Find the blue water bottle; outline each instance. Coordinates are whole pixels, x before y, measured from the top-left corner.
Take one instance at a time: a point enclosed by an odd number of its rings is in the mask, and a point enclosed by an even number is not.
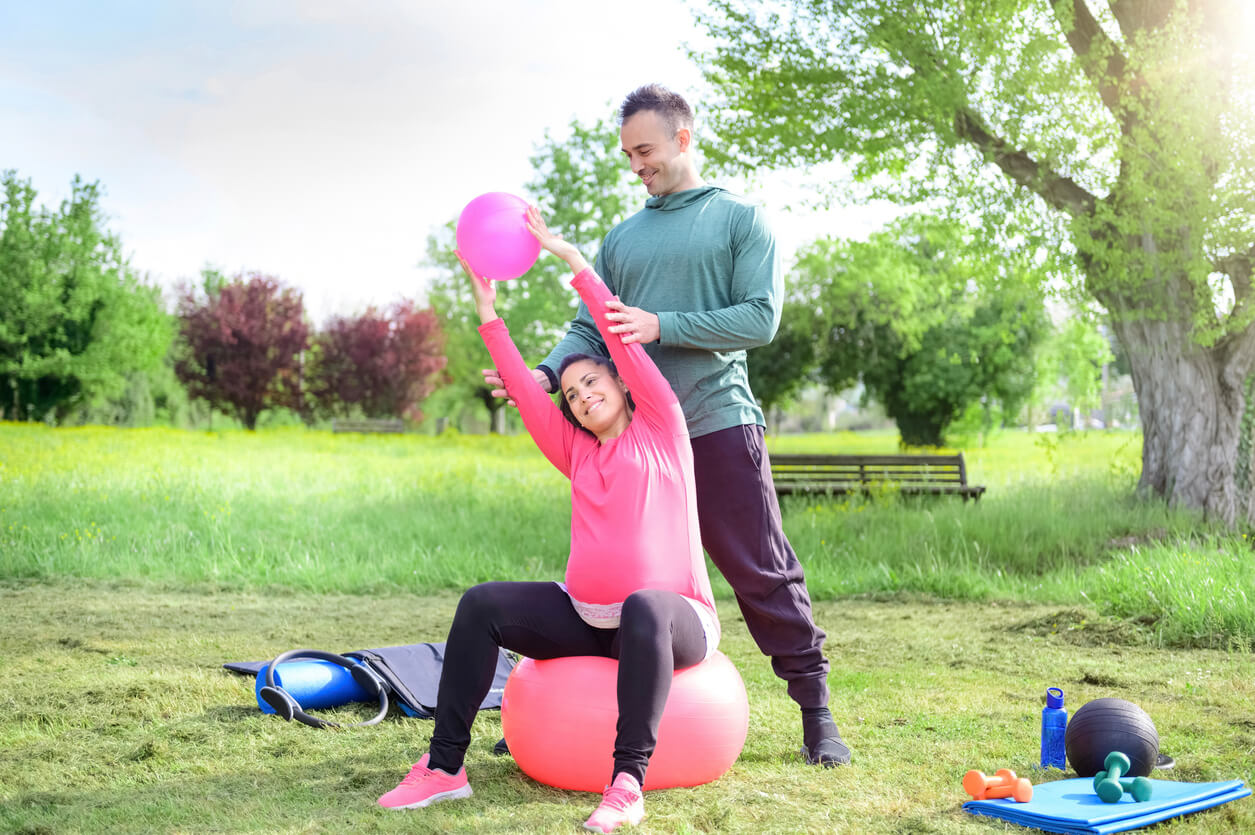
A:
[[[1041,766],[1045,768],[1052,767],[1064,770],[1066,766],[1065,736],[1067,721],[1067,713],[1064,707],[1064,694],[1060,688],[1052,687],[1046,691],[1046,706],[1042,711],[1041,740]]]

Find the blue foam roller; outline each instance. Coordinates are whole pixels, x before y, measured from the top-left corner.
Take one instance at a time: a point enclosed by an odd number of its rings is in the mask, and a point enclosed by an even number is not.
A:
[[[299,702],[302,708],[306,710],[334,707],[357,701],[373,701],[373,697],[353,679],[351,672],[346,668],[334,663],[318,659],[303,659],[279,663],[275,671],[275,684],[283,689]],[[263,713],[274,714],[275,710],[261,698],[260,691],[266,684],[268,664],[257,675],[255,690],[259,706]]]

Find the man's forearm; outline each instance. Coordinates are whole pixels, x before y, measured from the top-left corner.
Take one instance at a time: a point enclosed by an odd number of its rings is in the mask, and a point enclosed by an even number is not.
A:
[[[779,316],[768,299],[761,299],[717,310],[697,312],[659,312],[660,342],[670,346],[715,351],[747,350],[767,344],[773,339],[779,323]]]

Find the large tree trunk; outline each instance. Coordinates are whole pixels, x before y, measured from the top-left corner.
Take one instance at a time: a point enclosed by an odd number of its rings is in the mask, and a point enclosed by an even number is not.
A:
[[[1187,323],[1158,320],[1123,321],[1116,315],[1114,327],[1129,356],[1144,436],[1140,491],[1166,498],[1170,504],[1201,509],[1207,517],[1229,524],[1252,518],[1243,492],[1235,478],[1245,398],[1242,382],[1246,370],[1224,346],[1203,348],[1192,340]]]

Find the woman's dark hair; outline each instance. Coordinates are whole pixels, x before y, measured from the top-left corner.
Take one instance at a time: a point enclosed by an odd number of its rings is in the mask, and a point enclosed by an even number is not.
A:
[[[571,365],[579,361],[588,360],[605,369],[616,380],[621,380],[613,361],[604,356],[579,353],[575,353],[566,356],[560,363],[557,371],[559,406],[562,413],[575,427],[591,434],[595,434],[583,426],[574,415],[561,386],[561,380],[564,373]],[[626,392],[626,398],[629,409],[634,411],[635,405],[630,392]]]
[[[680,95],[659,84],[648,84],[636,89],[625,98],[620,108],[619,115],[621,125],[638,112],[648,110],[657,112],[673,138],[681,128],[691,129],[693,125],[693,112],[684,98]]]

